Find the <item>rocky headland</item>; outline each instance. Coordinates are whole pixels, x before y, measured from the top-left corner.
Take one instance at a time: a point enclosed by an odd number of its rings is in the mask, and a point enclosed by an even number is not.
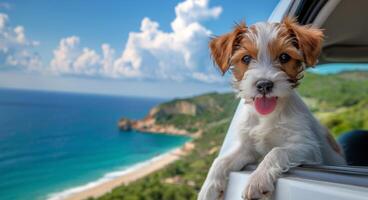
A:
[[[169,134],[176,135],[184,135],[193,137],[197,137],[201,134],[201,130],[194,130],[190,131],[187,128],[181,127],[172,123],[166,123],[166,121],[177,116],[183,115],[184,116],[195,117],[198,111],[198,106],[193,103],[183,100],[178,100],[167,103],[161,104],[152,108],[146,116],[142,119],[138,120],[134,120],[126,118],[121,118],[118,123],[119,129],[123,131],[131,131],[133,130],[142,132],[153,133]]]

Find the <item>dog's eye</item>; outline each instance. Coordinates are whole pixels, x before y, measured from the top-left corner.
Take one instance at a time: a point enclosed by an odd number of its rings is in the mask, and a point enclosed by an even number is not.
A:
[[[280,53],[279,59],[280,63],[284,64],[285,63],[289,62],[291,58],[290,55],[286,54],[287,53],[282,53],[281,55]]]
[[[252,58],[250,55],[245,55],[242,59],[243,63],[247,64],[247,65],[251,62]]]

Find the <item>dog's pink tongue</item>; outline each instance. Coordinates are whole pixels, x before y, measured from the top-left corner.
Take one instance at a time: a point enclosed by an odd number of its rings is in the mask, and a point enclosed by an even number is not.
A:
[[[263,97],[257,98],[256,97],[254,104],[257,111],[258,112],[263,115],[266,115],[270,113],[275,109],[277,101],[277,99],[276,97],[272,97],[268,98],[264,96]]]

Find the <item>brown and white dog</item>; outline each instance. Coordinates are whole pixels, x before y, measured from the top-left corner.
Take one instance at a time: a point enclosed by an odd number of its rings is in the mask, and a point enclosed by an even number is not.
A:
[[[239,170],[248,164],[260,162],[257,169],[252,173],[248,183],[244,190],[242,197],[246,199],[263,199],[269,197],[274,189],[274,184],[278,177],[289,168],[304,164],[344,165],[345,161],[339,147],[333,138],[323,126],[315,119],[297,93],[295,89],[303,75],[303,71],[308,67],[316,65],[323,39],[323,34],[321,30],[308,26],[301,26],[294,19],[286,18],[280,23],[258,23],[248,27],[243,23],[236,25],[233,31],[224,35],[214,38],[210,42],[210,48],[213,59],[223,74],[231,68],[234,80],[233,84],[239,96],[244,99],[245,105],[241,107],[239,120],[235,122],[238,132],[238,140],[234,142],[232,150],[227,153],[216,158],[209,172],[206,180],[198,196],[198,200],[209,200],[222,199],[227,183],[228,176],[231,171]]]

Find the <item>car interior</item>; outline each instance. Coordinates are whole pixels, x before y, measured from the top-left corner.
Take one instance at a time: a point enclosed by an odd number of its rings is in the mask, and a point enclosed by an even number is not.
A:
[[[319,60],[320,64],[336,62],[340,63],[344,62],[349,63],[359,63],[368,61],[368,27],[365,20],[368,16],[366,9],[368,6],[368,1],[362,0],[347,1],[331,0],[305,0],[301,1],[295,1],[294,5],[299,5],[291,8],[289,15],[298,16],[297,20],[302,24],[313,24],[313,25],[323,29],[325,34],[325,39],[321,56]]]

